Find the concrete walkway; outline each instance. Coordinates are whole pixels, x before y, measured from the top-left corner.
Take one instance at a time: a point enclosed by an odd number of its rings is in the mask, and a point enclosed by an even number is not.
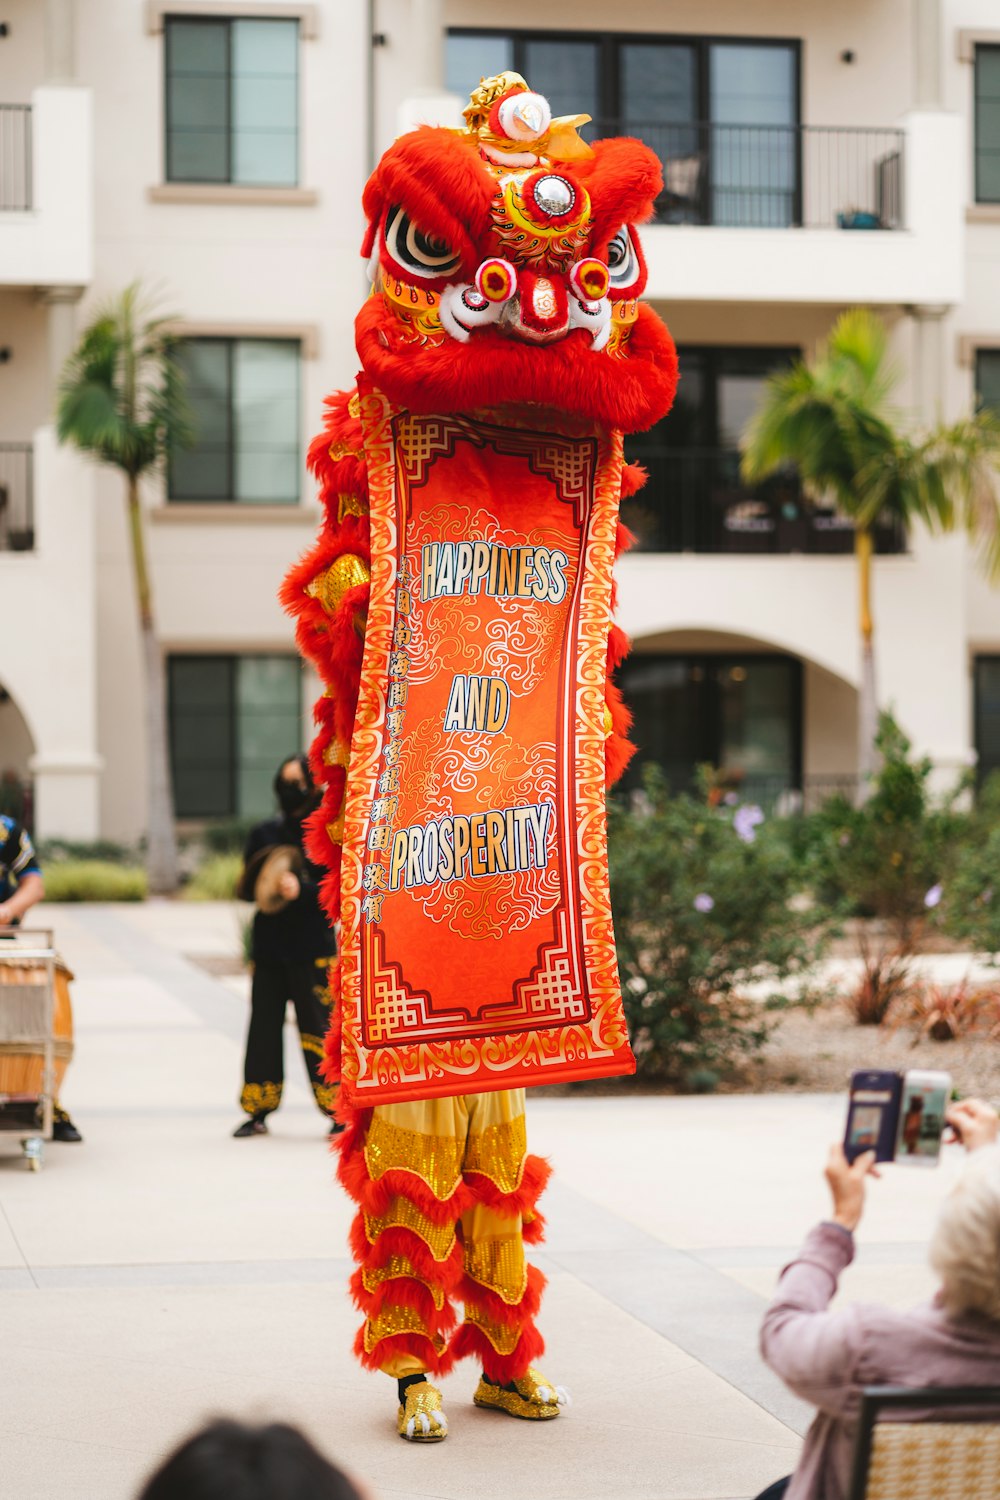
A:
[[[528,1109],[533,1148],[551,1157],[558,1172],[544,1203],[551,1230],[536,1258],[550,1279],[541,1322],[549,1345],[542,1368],[572,1389],[575,1405],[556,1423],[536,1427],[472,1408],[473,1369],[462,1367],[444,1383],[452,1431],[447,1443],[419,1449],[394,1436],[395,1394],[386,1378],[360,1372],[348,1352],[357,1318],[346,1297],[348,1205],[334,1183],[322,1124],[308,1097],[292,1031],[286,1039],[290,1084],[269,1138],[234,1142],[247,983],[211,978],[188,957],[238,950],[237,909],[227,904],[151,903],[145,906],[41,908],[33,926],[51,922],[73,970],[78,1049],[63,1095],[86,1138],[84,1146],[51,1146],[40,1175],[25,1171],[13,1136],[0,1135],[0,1494],[23,1500],[129,1500],[164,1452],[205,1418],[220,1413],[297,1422],[333,1457],[365,1479],[377,1500],[512,1500],[745,1500],[792,1467],[808,1413],[759,1364],[755,1331],[778,1270],[826,1206],[820,1171],[827,1146],[842,1130],[844,1100],[833,1096],[539,1098]],[[858,1263],[848,1274],[843,1296],[907,1304],[931,1291],[922,1253],[937,1205],[959,1165],[951,1158],[939,1171],[890,1170],[873,1191]]]

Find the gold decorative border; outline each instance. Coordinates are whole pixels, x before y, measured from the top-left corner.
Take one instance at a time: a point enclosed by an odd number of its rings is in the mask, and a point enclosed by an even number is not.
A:
[[[346,799],[346,829],[342,875],[342,946],[343,1084],[350,1103],[363,1106],[634,1072],[619,988],[607,869],[604,773],[604,680],[622,456],[621,437],[546,412],[544,431],[597,437],[598,457],[594,499],[582,554],[575,722],[577,759],[576,848],[581,870],[584,948],[593,1015],[589,1022],[501,1035],[365,1049],[360,1039],[363,867],[386,713],[385,688],[392,637],[399,540],[396,523],[396,462],[391,425],[399,410],[364,380],[359,385],[369,484],[372,548],[371,598]],[[540,430],[539,414],[511,413],[512,424]]]

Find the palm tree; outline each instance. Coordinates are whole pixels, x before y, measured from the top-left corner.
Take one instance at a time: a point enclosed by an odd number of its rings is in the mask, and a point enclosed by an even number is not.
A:
[[[807,491],[816,497],[829,497],[854,524],[859,588],[861,651],[858,756],[863,791],[878,762],[875,741],[878,725],[872,596],[874,529],[878,522],[908,528],[918,521],[937,533],[963,528],[969,533],[991,580],[1000,580],[1000,505],[995,467],[1000,460],[1000,418],[986,410],[915,437],[903,431],[888,399],[898,376],[887,359],[887,330],[881,319],[864,309],[843,313],[812,363],[799,362],[769,378],[761,404],[744,434],[742,473],[745,482],[755,485],[782,467],[795,466]]]
[[[140,496],[140,480],[162,466],[170,445],[190,443],[192,434],[183,376],[174,356],[175,340],[164,317],[154,317],[136,282],[101,308],[84,332],[62,371],[57,408],[57,430],[59,439],[120,470],[125,477],[127,510],[144,662],[147,759],[147,865],[150,890],[167,894],[177,887],[177,856],[168,747],[164,669],[156,634],[153,598]]]

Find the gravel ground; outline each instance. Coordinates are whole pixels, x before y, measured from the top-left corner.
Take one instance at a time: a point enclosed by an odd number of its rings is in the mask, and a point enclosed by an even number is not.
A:
[[[902,1028],[857,1026],[843,1005],[833,1000],[810,1014],[796,1009],[782,1016],[759,1062],[739,1081],[726,1086],[725,1092],[762,1091],[822,1092],[845,1090],[851,1071],[862,1068],[883,1068],[901,1070],[917,1067],[949,1071],[960,1093],[1000,1101],[1000,1041],[986,1041],[981,1037],[942,1042],[925,1039],[914,1041],[914,1032]]]

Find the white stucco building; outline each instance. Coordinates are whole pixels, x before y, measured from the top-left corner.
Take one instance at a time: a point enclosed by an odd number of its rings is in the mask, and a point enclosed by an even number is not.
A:
[[[621,620],[635,641],[626,681],[642,746],[682,782],[698,761],[713,760],[762,796],[789,786],[818,790],[854,775],[858,653],[851,539],[833,516],[806,505],[792,484],[746,495],[736,477],[735,442],[769,368],[814,349],[843,307],[870,304],[887,318],[903,372],[898,401],[917,420],[962,414],[978,396],[1000,403],[1000,20],[993,0],[843,0],[837,7],[780,0],[627,0],[611,17],[606,4],[513,0],[499,9],[468,0],[176,0],[7,0],[0,30],[0,774],[31,782],[39,833],[132,840],[142,831],[144,766],[138,646],[121,480],[56,447],[51,430],[55,375],[92,308],[138,277],[183,326],[202,432],[199,446],[145,491],[158,620],[168,671],[178,813],[187,819],[260,813],[273,763],[304,734],[313,689],[300,670],[275,590],[318,518],[303,460],[326,393],[354,377],[352,319],[363,294],[361,192],[371,161],[405,120],[448,117],[456,92],[505,65],[519,68],[559,112],[588,110],[604,133],[642,134],[668,164],[658,221],[645,229],[650,298],[681,348],[683,379],[676,412],[632,450],[651,467],[651,483],[628,512],[642,546],[621,564]],[[969,763],[1000,764],[1000,595],[980,581],[963,538],[933,539],[887,536],[875,570],[880,697],[945,774]]]

